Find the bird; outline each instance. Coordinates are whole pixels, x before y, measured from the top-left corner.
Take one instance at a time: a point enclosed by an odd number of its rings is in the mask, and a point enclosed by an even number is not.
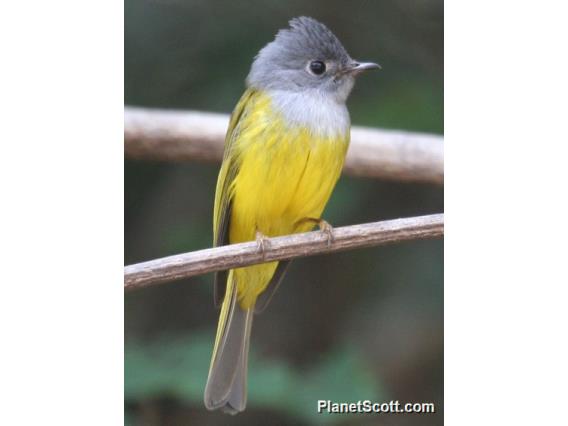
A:
[[[317,225],[327,234],[328,242],[333,241],[333,228],[322,218],[322,214],[340,175],[350,141],[350,118],[346,103],[357,77],[362,71],[380,68],[377,63],[357,61],[351,58],[337,37],[322,23],[312,18],[303,16],[289,20],[289,27],[279,30],[274,39],[261,49],[254,59],[246,81],[246,89],[232,113],[226,135],[223,158],[216,186],[213,220],[213,246],[219,246],[256,240],[260,251],[264,253],[270,237],[310,231]],[[246,408],[248,355],[251,329],[254,315],[263,311],[281,282],[290,261],[273,261],[216,273],[214,279],[214,303],[221,308],[216,336],[204,396],[205,408],[232,414],[241,412]]]

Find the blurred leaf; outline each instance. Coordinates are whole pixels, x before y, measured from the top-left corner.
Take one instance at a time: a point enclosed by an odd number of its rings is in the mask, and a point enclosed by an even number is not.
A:
[[[347,402],[368,399],[379,401],[384,397],[382,388],[376,385],[375,378],[371,376],[362,359],[353,348],[345,347],[332,353],[308,371],[296,371],[284,362],[271,360],[261,360],[251,351],[249,371],[249,406],[283,411],[290,415],[311,423],[330,424],[346,418],[317,413],[317,400],[321,399]],[[150,342],[129,342],[125,348],[125,399],[129,402],[136,402],[159,397],[170,397],[201,406],[212,346],[212,334],[195,333],[189,336],[173,338],[163,338]]]

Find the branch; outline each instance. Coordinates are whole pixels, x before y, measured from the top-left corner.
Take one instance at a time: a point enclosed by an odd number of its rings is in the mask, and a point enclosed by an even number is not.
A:
[[[327,235],[321,232],[312,232],[272,238],[267,241],[264,254],[260,253],[256,242],[242,243],[190,252],[131,265],[125,267],[125,289],[129,290],[212,272],[246,266],[270,261],[290,259],[326,253],[330,253],[358,248],[382,245],[389,243],[418,239],[425,239],[443,236],[443,214],[391,220],[336,228],[333,231],[334,239],[328,246]]]
[[[228,116],[223,114],[188,111],[175,111],[129,107],[125,107],[125,155],[129,158],[168,161],[199,161],[220,162],[223,154],[224,140],[228,122]],[[434,135],[390,130],[384,130],[353,126],[351,133],[351,142],[344,169],[345,174],[396,180],[429,182],[443,184],[443,137]]]

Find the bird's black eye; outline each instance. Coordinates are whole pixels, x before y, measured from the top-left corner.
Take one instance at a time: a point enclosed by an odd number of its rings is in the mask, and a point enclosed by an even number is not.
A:
[[[324,73],[326,70],[326,66],[324,62],[320,61],[313,61],[309,64],[309,68],[312,73],[316,75],[320,75]]]

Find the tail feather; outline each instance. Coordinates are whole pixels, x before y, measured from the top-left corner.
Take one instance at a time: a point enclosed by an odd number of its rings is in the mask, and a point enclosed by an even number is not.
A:
[[[244,410],[246,406],[247,392],[247,370],[250,335],[254,310],[254,306],[247,310],[241,309],[237,302],[236,283],[231,270],[228,279],[227,288],[221,311],[215,344],[204,397],[205,407],[210,410],[218,409],[231,414],[235,414]]]

